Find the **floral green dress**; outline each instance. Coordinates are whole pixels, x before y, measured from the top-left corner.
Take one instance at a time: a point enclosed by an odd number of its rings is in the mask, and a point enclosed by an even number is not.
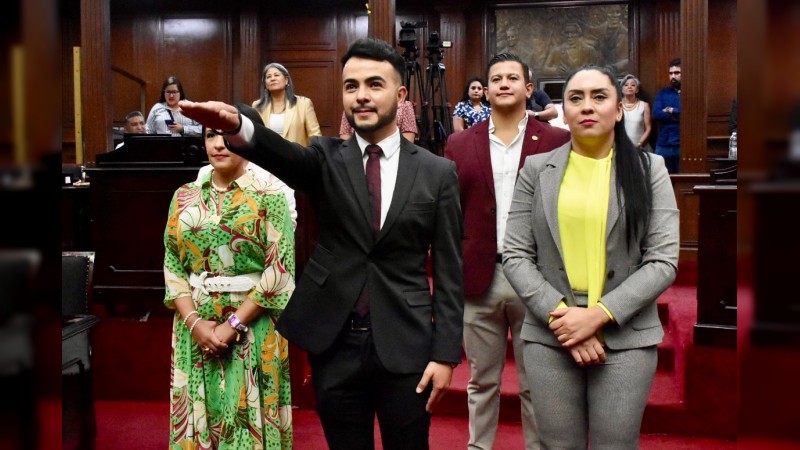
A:
[[[165,306],[175,308],[174,299],[191,294],[200,317],[221,323],[248,298],[266,310],[249,325],[249,331],[220,355],[203,354],[176,311],[172,335],[170,425],[169,449],[288,449],[292,447],[292,428],[288,349],[287,341],[275,331],[275,324],[294,289],[294,236],[286,199],[282,192],[248,172],[233,183],[233,189],[224,194],[219,216],[217,212],[218,195],[212,188],[209,173],[200,184],[194,182],[181,186],[173,196],[164,238],[165,248],[164,270],[166,285]],[[209,277],[247,275],[258,283],[249,292],[205,292],[189,285],[190,274],[204,273]]]

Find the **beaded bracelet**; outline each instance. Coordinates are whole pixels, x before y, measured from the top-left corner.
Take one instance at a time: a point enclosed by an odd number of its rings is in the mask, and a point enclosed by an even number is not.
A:
[[[190,336],[192,334],[193,330],[196,325],[201,319],[199,316],[197,319],[195,319],[193,323],[189,329]]]
[[[191,312],[187,314],[183,321],[185,327],[188,320],[192,315],[198,314],[200,313],[196,310],[192,310]]]

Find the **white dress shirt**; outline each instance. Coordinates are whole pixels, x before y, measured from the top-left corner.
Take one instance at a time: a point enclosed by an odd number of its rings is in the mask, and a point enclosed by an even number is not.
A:
[[[526,114],[518,124],[518,133],[510,145],[506,146],[499,138],[494,135],[495,126],[491,117],[489,119],[489,143],[496,202],[497,251],[498,255],[502,253],[507,220],[512,199],[521,156],[522,145],[528,118]]]
[[[399,128],[396,128],[393,134],[376,144],[382,149],[382,155],[380,159],[381,189],[381,226],[383,226],[392,199],[397,177],[399,164],[400,136]],[[366,165],[368,158],[366,147],[371,144],[361,137],[356,130],[355,135],[362,153],[362,161],[366,173]]]
[[[395,128],[394,133],[376,144],[382,148],[383,154],[380,159],[381,183],[381,227],[384,222],[393,196],[399,165],[400,135],[399,128]],[[236,147],[253,147],[252,140],[254,132],[254,126],[251,120],[245,116],[241,115],[242,126],[238,134],[225,136],[229,142]],[[364,169],[366,174],[366,162],[368,158],[366,154],[366,146],[370,144],[356,132],[355,135],[361,151]],[[510,204],[506,206],[506,215]],[[513,183],[510,188],[513,190]],[[517,155],[521,150],[521,145]]]

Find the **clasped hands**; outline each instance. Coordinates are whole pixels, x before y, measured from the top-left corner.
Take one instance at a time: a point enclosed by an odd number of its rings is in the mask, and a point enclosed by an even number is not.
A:
[[[562,345],[569,350],[576,363],[580,366],[596,365],[606,361],[605,351],[602,344],[597,337],[597,334],[610,319],[603,309],[598,306],[588,308],[574,307],[561,308],[549,313],[554,320],[548,325]]]
[[[237,332],[226,321],[221,324],[214,321],[201,319],[192,332],[192,336],[203,352],[208,354],[215,355],[224,352],[232,341],[236,338]]]

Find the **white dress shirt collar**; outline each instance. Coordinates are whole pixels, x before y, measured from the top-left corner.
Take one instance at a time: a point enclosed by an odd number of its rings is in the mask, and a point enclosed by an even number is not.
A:
[[[392,159],[395,154],[400,150],[400,135],[399,128],[395,128],[394,133],[382,140],[376,144],[382,149],[384,158],[388,159]],[[355,135],[363,157],[365,156],[366,148],[370,143],[359,135],[356,130]]]

